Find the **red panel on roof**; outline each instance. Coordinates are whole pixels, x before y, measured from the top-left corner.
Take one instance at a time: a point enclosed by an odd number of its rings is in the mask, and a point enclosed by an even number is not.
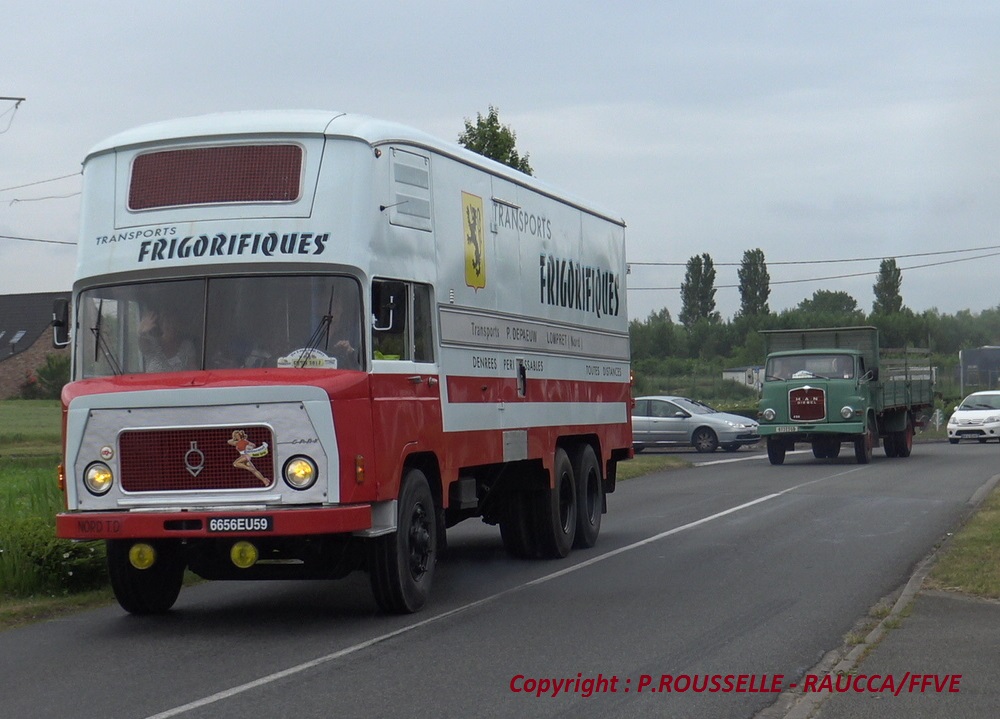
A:
[[[273,202],[291,202],[299,197],[302,159],[302,149],[299,145],[279,144],[275,145],[249,145],[209,147],[153,152],[137,156],[133,163],[128,205],[130,210],[142,210],[163,207],[226,203]]]

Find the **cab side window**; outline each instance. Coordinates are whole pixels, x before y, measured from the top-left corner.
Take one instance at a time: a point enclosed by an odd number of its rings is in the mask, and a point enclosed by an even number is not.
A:
[[[375,280],[372,287],[372,312],[373,360],[410,360],[418,362],[434,362],[434,351],[431,292],[429,285],[393,280]]]

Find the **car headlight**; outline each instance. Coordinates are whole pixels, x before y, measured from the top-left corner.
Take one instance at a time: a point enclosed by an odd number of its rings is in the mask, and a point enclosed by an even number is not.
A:
[[[101,462],[94,462],[86,468],[84,475],[84,483],[88,490],[93,494],[99,496],[106,494],[110,489],[113,483],[113,474],[109,466]]]
[[[984,421],[984,423],[989,424],[995,423],[999,421],[1000,421],[1000,417],[994,416],[988,416]]]
[[[773,421],[776,416],[776,412],[771,408],[767,408],[761,414],[762,418],[768,421]]]
[[[853,416],[854,412],[853,408],[849,406],[844,406],[840,411],[842,418],[846,420],[851,418]]]
[[[297,456],[289,459],[285,464],[283,468],[283,477],[285,482],[294,489],[299,490],[305,490],[312,486],[316,481],[318,477],[318,469],[316,463],[308,457],[302,456]]]

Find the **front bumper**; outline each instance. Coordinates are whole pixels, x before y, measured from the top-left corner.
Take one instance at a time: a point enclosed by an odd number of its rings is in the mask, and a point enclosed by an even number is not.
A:
[[[865,422],[838,422],[833,423],[769,424],[761,424],[759,430],[761,437],[794,437],[801,441],[806,441],[815,436],[827,437],[833,435],[860,435],[865,433],[866,429]]]
[[[82,540],[167,538],[171,539],[264,536],[270,537],[339,534],[365,531],[372,528],[372,506],[368,504],[290,509],[281,508],[248,510],[237,507],[225,510],[199,511],[67,512],[56,515],[56,535],[61,538]],[[267,530],[247,528],[267,525]],[[225,528],[213,532],[212,525]],[[231,520],[213,523],[209,520]]]

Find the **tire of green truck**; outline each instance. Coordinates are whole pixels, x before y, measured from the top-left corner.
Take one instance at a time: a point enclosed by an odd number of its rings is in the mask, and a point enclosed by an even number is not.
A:
[[[914,431],[912,423],[908,417],[905,429],[897,434],[896,443],[899,458],[904,458],[909,457],[912,451]]]
[[[854,441],[855,456],[858,464],[867,464],[871,462],[873,449],[875,442],[876,433],[873,420],[869,419],[866,433]]]
[[[781,439],[770,437],[767,440],[767,452],[769,461],[773,465],[781,465],[784,463],[786,451],[786,443]]]

